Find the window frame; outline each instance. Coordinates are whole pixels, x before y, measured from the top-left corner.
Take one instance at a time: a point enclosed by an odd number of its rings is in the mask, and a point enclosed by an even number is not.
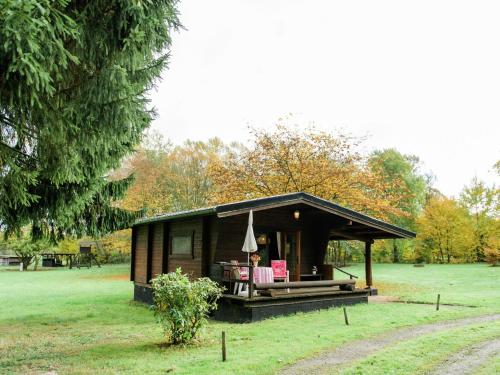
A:
[[[170,234],[169,239],[169,257],[173,259],[195,259],[194,243],[195,235],[195,230],[191,231],[181,231]],[[190,247],[190,251],[185,253],[175,253],[173,247],[173,241],[174,237],[189,237],[191,242]]]

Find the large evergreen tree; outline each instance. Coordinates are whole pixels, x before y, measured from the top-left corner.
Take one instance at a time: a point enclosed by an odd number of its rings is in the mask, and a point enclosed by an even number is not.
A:
[[[131,179],[109,182],[105,175],[112,169],[118,167],[122,157],[131,151],[140,140],[143,130],[148,127],[154,116],[146,95],[167,62],[170,33],[179,26],[176,0],[87,0],[0,0],[0,223],[9,233],[31,223],[34,236],[73,234],[97,235],[126,226],[135,215],[113,207],[112,200],[123,193]]]

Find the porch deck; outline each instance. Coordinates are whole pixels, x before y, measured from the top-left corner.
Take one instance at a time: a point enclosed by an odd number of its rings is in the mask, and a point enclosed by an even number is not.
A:
[[[328,308],[332,307],[350,305],[358,303],[367,303],[370,291],[366,289],[356,289],[352,291],[332,290],[317,292],[298,292],[273,296],[255,296],[251,298],[243,296],[224,294],[219,303],[219,308],[214,312],[213,319],[238,323],[252,322],[257,321],[275,316],[286,315],[301,312],[305,312]]]

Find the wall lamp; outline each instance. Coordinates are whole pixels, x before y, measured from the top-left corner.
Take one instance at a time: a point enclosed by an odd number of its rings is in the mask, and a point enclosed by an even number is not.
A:
[[[300,212],[299,210],[295,210],[293,213],[293,216],[295,220],[299,220],[300,216]]]

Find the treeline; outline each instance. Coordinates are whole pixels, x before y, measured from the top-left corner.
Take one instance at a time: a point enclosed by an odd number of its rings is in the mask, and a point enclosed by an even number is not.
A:
[[[124,199],[117,203],[122,209],[143,210],[146,215],[189,209],[233,201],[298,191],[304,191],[415,231],[419,234],[416,240],[398,240],[376,241],[374,248],[374,260],[385,262],[429,262],[452,263],[456,262],[499,261],[499,189],[474,178],[457,199],[446,197],[434,188],[432,176],[423,172],[420,160],[415,156],[402,154],[394,149],[376,150],[366,155],[361,153],[362,139],[341,133],[331,134],[311,128],[301,130],[284,118],[271,130],[250,130],[248,142],[227,144],[216,138],[203,142],[187,141],[181,145],[174,146],[157,134],[149,134],[140,149],[123,163],[122,167],[111,176],[119,178],[132,174],[136,177]],[[330,245],[329,258],[334,261],[340,259],[354,261],[362,259],[362,249],[353,242]]]

